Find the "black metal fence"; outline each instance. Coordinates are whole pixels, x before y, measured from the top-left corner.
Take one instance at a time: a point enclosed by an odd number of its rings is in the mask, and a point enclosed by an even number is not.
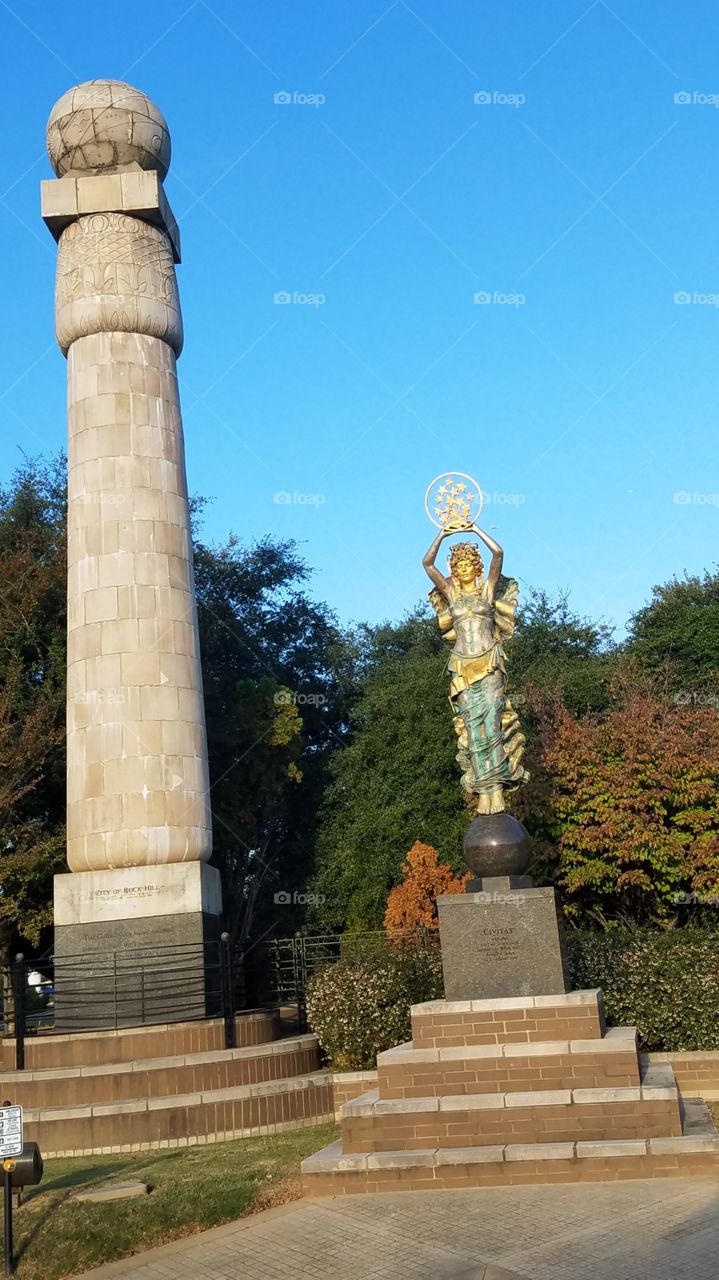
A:
[[[226,933],[216,942],[183,946],[147,948],[80,956],[51,956],[29,959],[20,954],[2,976],[2,1007],[0,1032],[15,1039],[17,1070],[25,1069],[25,1038],[41,1034],[83,1032],[215,1017],[223,1017],[226,1048],[236,1047],[236,1014],[253,1009],[296,1005],[299,1030],[307,1029],[306,1000],[307,986],[316,973],[342,959],[379,958],[390,948],[401,944],[428,948],[438,946],[438,931],[423,929],[387,934],[383,931],[295,936],[264,941],[244,948],[233,948]]]
[[[261,974],[272,993],[271,1003],[305,1003],[307,987],[313,976],[324,968],[341,960],[380,958],[389,948],[405,945],[432,948],[439,946],[439,931],[421,927],[415,930],[393,931],[390,935],[383,931],[351,932],[340,934],[298,934],[292,937],[268,940],[257,949],[255,958],[249,951],[245,964],[249,973],[254,969]]]

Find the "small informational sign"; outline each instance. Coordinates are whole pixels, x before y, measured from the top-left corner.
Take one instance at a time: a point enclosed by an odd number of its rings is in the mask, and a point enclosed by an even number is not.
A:
[[[7,1105],[0,1107],[0,1160],[21,1155],[23,1150],[23,1111],[20,1105]]]

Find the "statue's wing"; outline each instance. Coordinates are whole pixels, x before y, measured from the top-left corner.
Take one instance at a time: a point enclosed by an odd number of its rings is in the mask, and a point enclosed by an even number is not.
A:
[[[431,604],[437,615],[438,623],[443,636],[449,643],[453,643],[456,637],[453,627],[453,623],[448,603],[446,598],[437,588],[433,588],[429,593],[429,599]]]
[[[516,579],[503,577],[500,581],[500,593],[495,596],[495,618],[497,631],[501,640],[509,639],[513,635],[515,624],[515,617],[519,594],[519,585]]]

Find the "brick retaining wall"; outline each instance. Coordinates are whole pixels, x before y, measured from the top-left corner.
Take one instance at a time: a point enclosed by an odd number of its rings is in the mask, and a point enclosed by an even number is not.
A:
[[[685,1097],[701,1097],[706,1101],[719,1101],[719,1051],[700,1050],[695,1051],[668,1053],[653,1053],[645,1056],[650,1063],[664,1062],[671,1064],[680,1093]]]

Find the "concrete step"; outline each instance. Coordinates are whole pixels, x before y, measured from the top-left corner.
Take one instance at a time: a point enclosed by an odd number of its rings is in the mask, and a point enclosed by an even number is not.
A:
[[[43,1032],[27,1037],[25,1043],[25,1067],[30,1070],[38,1070],[130,1062],[141,1059],[207,1052],[223,1049],[225,1042],[224,1022],[220,1019],[204,1019],[183,1023],[177,1022],[68,1035]],[[247,1047],[276,1040],[279,1035],[280,1021],[278,1009],[245,1012],[236,1015],[236,1042],[239,1047]],[[15,1071],[15,1039],[6,1037],[2,1041],[2,1068],[6,1071]]]
[[[2,1096],[25,1107],[39,1109],[50,1107],[80,1106],[145,1098],[167,1097],[261,1083],[310,1073],[320,1067],[319,1046],[316,1035],[308,1034],[255,1046],[230,1050],[223,1049],[91,1066],[84,1066],[2,1073],[0,1077]]]
[[[499,1093],[446,1095],[432,1098],[384,1099],[379,1088],[343,1105],[341,1113],[343,1151],[348,1153],[484,1146],[524,1142],[599,1141],[678,1136],[683,1132],[678,1093],[669,1067],[648,1071],[641,1085],[623,1088],[591,1088]]]
[[[716,1131],[714,1119],[704,1099],[700,1098],[684,1098],[680,1097],[680,1105],[682,1116],[682,1132],[687,1137],[701,1138],[713,1135]]]
[[[603,1038],[476,1044],[441,1045],[417,1049],[411,1041],[379,1054],[377,1059],[380,1093],[383,1098],[404,1098],[438,1096],[449,1093],[478,1093],[577,1088],[637,1086],[641,1083],[636,1028],[622,1027],[609,1029]]]
[[[316,1071],[304,1075],[262,1083],[156,1098],[144,1097],[117,1102],[47,1108],[28,1108],[25,1112],[25,1140],[37,1142],[44,1157],[120,1153],[218,1142],[240,1137],[261,1135],[334,1121],[332,1077],[330,1071]]]
[[[464,1148],[345,1154],[339,1141],[305,1160],[302,1165],[303,1186],[308,1196],[387,1192],[559,1182],[585,1182],[664,1177],[710,1177],[719,1174],[719,1136],[684,1136],[622,1141],[513,1144]]]

